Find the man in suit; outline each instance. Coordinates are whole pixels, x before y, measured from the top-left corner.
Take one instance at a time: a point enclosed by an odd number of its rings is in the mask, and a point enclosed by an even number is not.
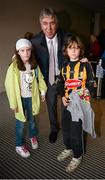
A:
[[[60,69],[62,65],[63,61],[62,47],[63,45],[64,37],[64,33],[62,29],[61,30],[58,24],[58,19],[55,11],[51,8],[45,8],[44,10],[43,8],[40,14],[40,23],[42,31],[33,37],[31,41],[32,42],[35,53],[36,58],[43,74],[48,88],[46,97],[48,109],[50,123],[51,131],[49,135],[49,141],[50,143],[54,143],[56,142],[59,129],[57,118],[57,96],[60,94],[59,89],[59,79]],[[50,57],[51,53],[50,52],[51,41],[52,39],[53,48],[53,52],[54,58],[53,56],[54,66],[54,74],[55,72],[54,78],[54,82],[52,83],[50,83],[50,78],[52,78],[51,72],[53,68],[51,69],[50,69],[52,65],[50,65]]]

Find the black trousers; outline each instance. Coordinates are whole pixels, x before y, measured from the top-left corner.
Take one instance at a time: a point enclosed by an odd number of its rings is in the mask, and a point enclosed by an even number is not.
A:
[[[83,154],[84,150],[83,134],[82,125],[82,121],[80,120],[77,122],[72,121],[71,113],[62,105],[62,123],[63,137],[64,145],[65,145],[67,149],[72,149],[74,154],[74,157],[77,158],[81,156]]]
[[[57,99],[58,95],[60,95],[59,89],[59,85],[57,84],[52,85],[52,87],[49,83],[48,86],[48,88],[46,96],[47,98],[46,97],[47,103],[48,111],[50,123],[51,131],[56,132],[58,131],[59,127],[58,119],[57,110]]]

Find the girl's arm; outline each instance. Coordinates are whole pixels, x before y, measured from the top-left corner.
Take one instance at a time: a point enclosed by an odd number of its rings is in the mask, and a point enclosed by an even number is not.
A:
[[[6,91],[10,106],[11,109],[17,109],[17,104],[15,90],[14,74],[14,68],[13,63],[11,63],[7,71],[5,81],[5,87]]]
[[[46,82],[45,84],[44,78],[38,65],[37,69],[38,67],[38,83],[39,89],[41,93],[42,99],[43,102],[45,98],[45,96],[47,89]]]

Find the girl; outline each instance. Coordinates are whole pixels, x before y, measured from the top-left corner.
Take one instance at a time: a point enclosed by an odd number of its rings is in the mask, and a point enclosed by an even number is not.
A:
[[[14,111],[16,120],[16,152],[21,156],[26,158],[30,156],[30,153],[24,144],[23,131],[26,120],[28,121],[29,125],[29,135],[32,147],[34,149],[38,148],[37,133],[36,125],[35,120],[35,115],[37,115],[39,111],[40,106],[40,102],[39,91],[40,89],[42,101],[46,100],[45,99],[45,95],[47,88],[40,70],[38,66],[37,65],[32,52],[32,45],[30,41],[26,39],[19,39],[16,43],[16,48],[15,57],[9,67],[7,71],[5,82],[5,86],[10,106],[10,108]],[[36,75],[35,70],[36,69],[37,71],[38,81]]]
[[[70,156],[72,157],[71,161],[67,167],[66,170],[67,172],[71,172],[75,170],[79,165],[81,162],[84,150],[83,149],[83,135],[82,124],[83,126],[82,117],[81,106],[79,105],[78,94],[82,93],[81,96],[83,99],[83,93],[86,87],[91,92],[93,91],[94,87],[94,82],[92,70],[90,64],[87,62],[83,63],[79,61],[83,56],[84,52],[84,48],[82,43],[78,37],[74,35],[71,36],[68,36],[65,42],[63,49],[66,60],[65,61],[61,71],[62,87],[62,88],[61,92],[63,105],[62,112],[62,120],[63,138],[64,144],[67,148],[59,154],[57,158],[60,161],[64,160],[68,157]],[[85,91],[86,97],[86,98],[90,96],[87,95],[87,90]],[[78,109],[79,107],[79,111],[78,113]]]

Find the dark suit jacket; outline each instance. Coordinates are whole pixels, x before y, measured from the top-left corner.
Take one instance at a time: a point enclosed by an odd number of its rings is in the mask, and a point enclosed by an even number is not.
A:
[[[49,66],[49,55],[47,46],[45,36],[43,32],[41,30],[41,32],[33,37],[31,41],[34,49],[34,54],[35,52],[36,59],[44,76],[46,83],[48,82]],[[63,61],[62,46],[63,46],[64,38],[64,33],[59,27],[57,31],[58,43],[58,65],[59,69],[61,68]]]

